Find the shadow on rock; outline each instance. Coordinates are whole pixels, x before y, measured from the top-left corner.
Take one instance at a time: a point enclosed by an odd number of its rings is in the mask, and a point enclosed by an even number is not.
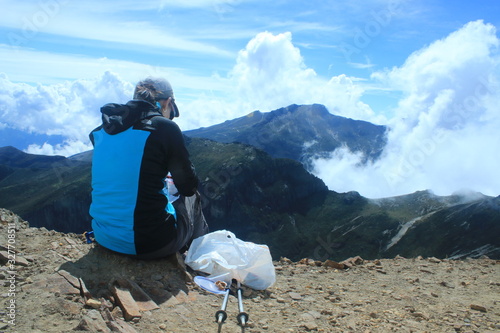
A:
[[[177,255],[155,260],[139,260],[110,251],[96,244],[90,251],[75,262],[66,262],[59,267],[57,271],[66,271],[72,276],[81,280],[93,299],[111,299],[112,294],[116,299],[116,288],[136,289],[135,293],[139,294],[142,290],[158,305],[165,303],[172,305],[182,303],[184,298],[188,297],[188,288],[186,283],[190,281],[190,276],[186,271],[182,259]],[[135,286],[140,288],[129,288]],[[135,290],[131,290],[133,295]]]

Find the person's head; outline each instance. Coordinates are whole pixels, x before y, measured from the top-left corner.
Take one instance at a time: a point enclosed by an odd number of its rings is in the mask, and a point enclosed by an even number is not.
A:
[[[138,82],[135,88],[133,99],[143,100],[157,106],[165,117],[172,119],[179,116],[179,111],[176,105],[172,88],[170,84],[166,79],[149,77]]]

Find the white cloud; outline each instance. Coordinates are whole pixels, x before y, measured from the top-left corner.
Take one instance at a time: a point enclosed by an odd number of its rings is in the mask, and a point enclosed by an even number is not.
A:
[[[50,2],[12,2],[8,11],[0,12],[0,26],[11,29],[5,34],[9,44],[14,47],[22,47],[30,45],[36,38],[43,34],[81,39],[83,41],[87,40],[98,41],[119,45],[125,49],[130,48],[146,47],[156,51],[160,50],[164,52],[174,50],[213,55],[221,57],[232,57],[233,53],[211,44],[197,41],[183,36],[182,32],[174,29],[165,29],[165,22],[152,23],[133,16],[118,16],[117,13],[126,10],[138,10],[142,2],[136,2],[135,6],[130,7],[125,4],[115,2],[112,7],[106,5],[101,2],[92,6],[85,2],[80,5],[71,2],[54,0]],[[155,14],[153,7],[144,5],[141,9],[150,10]],[[161,7],[158,2],[155,7]],[[122,8],[118,12],[115,8]]]
[[[231,77],[237,86],[237,93],[241,106],[246,110],[259,110],[268,111],[292,104],[308,104],[317,103],[324,104],[333,113],[344,116],[373,121],[381,121],[368,106],[359,100],[365,90],[359,85],[354,84],[355,79],[342,74],[334,77],[329,80],[322,78],[312,69],[307,67],[299,49],[293,45],[291,32],[275,35],[268,32],[259,34],[248,43],[245,49],[240,51]]]
[[[41,144],[43,145],[33,144],[29,145],[25,151],[26,152],[31,154],[48,155],[71,156],[79,153],[85,151],[92,149],[90,142],[86,143],[76,140],[67,140],[60,144],[52,145],[47,143]]]
[[[400,100],[395,116],[390,122],[391,130],[388,137],[388,145],[381,159],[373,164],[363,167],[358,164],[359,158],[349,152],[316,161],[316,173],[325,180],[331,189],[342,191],[356,190],[367,197],[380,197],[398,195],[430,188],[439,194],[449,194],[459,189],[466,188],[492,195],[500,195],[500,173],[498,157],[500,153],[500,113],[498,107],[500,100],[500,70],[499,41],[496,35],[496,29],[491,25],[476,21],[467,24],[459,30],[411,55],[403,66],[384,72],[377,73],[374,77],[384,81],[393,88],[403,91],[405,97]]]
[[[33,152],[38,150],[51,152],[57,154],[77,153],[90,148],[88,137],[88,133],[100,123],[100,115],[99,111],[101,106],[111,101],[120,102],[126,102],[132,94],[133,86],[110,72],[106,72],[101,76],[92,80],[83,80],[69,81],[61,84],[32,86],[24,83],[13,83],[4,75],[0,75],[0,121],[10,128],[24,131],[28,133],[35,133],[51,135],[60,135],[67,138],[65,142],[51,148],[48,144],[30,146],[29,150]]]
[[[9,79],[16,82],[23,82],[47,85],[83,79],[91,80],[96,77],[100,77],[107,71],[119,74],[120,78],[128,82],[135,83],[147,76],[163,76],[168,78],[177,91],[181,92],[185,90],[202,90],[208,87],[213,91],[225,91],[227,87],[227,79],[216,76],[208,77],[190,74],[186,70],[173,67],[147,65],[143,63],[109,58],[98,58],[75,54],[65,54],[37,51],[26,48],[18,48],[14,49],[10,46],[0,44],[0,62],[7,71]]]

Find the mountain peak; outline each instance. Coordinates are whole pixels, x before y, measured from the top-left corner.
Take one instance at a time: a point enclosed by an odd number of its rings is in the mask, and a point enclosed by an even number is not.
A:
[[[363,121],[355,120],[331,114],[323,104],[301,105],[293,104],[270,112],[254,111],[245,116],[209,127],[184,132],[187,136],[205,138],[225,143],[238,142],[249,144],[265,151],[274,157],[294,159],[307,165],[309,159],[314,156],[326,156],[341,146],[347,146],[352,152],[361,152],[367,161],[377,159],[386,144],[386,128]]]

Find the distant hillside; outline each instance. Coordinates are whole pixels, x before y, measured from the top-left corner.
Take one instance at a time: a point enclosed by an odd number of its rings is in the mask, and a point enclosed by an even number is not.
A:
[[[23,152],[12,147],[1,147],[0,152],[0,207],[5,207],[15,212],[30,222],[32,226],[40,227],[42,226],[64,232],[82,232],[90,229],[90,217],[88,211],[90,200],[90,173],[91,165],[90,161],[81,161],[61,156],[49,156],[29,154]]]
[[[327,156],[337,148],[344,146],[355,152],[360,152],[364,157],[365,161],[378,158],[386,144],[386,127],[372,124],[368,122],[350,119],[331,114],[323,105],[314,104],[312,105],[293,105],[266,113],[256,111],[245,116],[216,125],[184,132],[187,136],[205,138],[224,143],[238,142],[248,144],[263,150],[275,157],[288,158],[296,160],[307,165],[312,156]]]
[[[356,255],[368,259],[393,257],[397,254],[408,257],[422,255],[443,258],[487,255],[500,260],[500,197],[494,198],[479,194],[441,197],[425,191],[399,197],[371,200],[360,196],[357,192],[337,193],[329,190],[320,179],[307,172],[299,162],[290,159],[276,158],[252,146],[238,143],[227,144],[199,138],[186,138],[187,146],[202,182],[200,187],[204,212],[212,230],[225,229],[231,230],[241,239],[268,244],[274,257],[286,256],[294,260],[307,257],[323,260],[327,259],[340,260]],[[34,226],[42,226],[60,231],[79,233],[90,229],[90,185],[91,151],[69,158],[25,154],[10,147],[0,148],[0,170],[3,176],[0,181],[0,207],[14,211]]]

